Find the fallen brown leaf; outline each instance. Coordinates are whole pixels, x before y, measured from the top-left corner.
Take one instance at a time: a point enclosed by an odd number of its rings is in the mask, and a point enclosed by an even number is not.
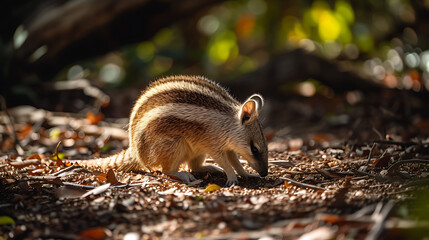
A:
[[[109,232],[111,232],[107,229],[100,227],[95,227],[97,228],[92,228],[85,230],[79,234],[79,237],[89,239],[96,240],[100,240],[105,239],[110,235]]]
[[[101,113],[95,114],[92,112],[88,112],[86,116],[86,120],[91,124],[96,124],[102,120],[104,119],[104,115]]]
[[[124,184],[120,182],[119,182],[116,177],[114,171],[111,169],[110,168],[106,175],[106,182],[112,184],[113,186],[122,185]]]

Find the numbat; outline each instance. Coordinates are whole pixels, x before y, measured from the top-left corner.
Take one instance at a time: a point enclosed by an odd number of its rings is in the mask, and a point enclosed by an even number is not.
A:
[[[233,169],[241,176],[245,177],[258,176],[249,173],[244,170],[237,156],[239,154],[248,161],[249,165],[264,178],[268,173],[268,154],[266,141],[259,118],[259,114],[263,104],[263,98],[257,94],[252,95],[242,105],[237,101],[224,89],[217,84],[203,77],[195,76],[173,76],[160,79],[151,83],[142,93],[131,112],[129,127],[129,148],[117,154],[109,157],[87,161],[83,165],[90,167],[100,167],[105,170],[111,168],[125,171],[146,169],[151,170],[160,166],[163,173],[177,177],[186,182],[195,181],[195,177],[190,172],[178,172],[180,165],[186,163],[193,172],[205,172],[224,171],[227,177],[226,186],[239,183]],[[221,168],[211,165],[203,165],[207,155],[211,156]]]

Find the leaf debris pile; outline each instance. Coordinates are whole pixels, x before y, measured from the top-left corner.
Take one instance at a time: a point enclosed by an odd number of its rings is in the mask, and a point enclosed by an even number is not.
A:
[[[300,238],[313,239],[343,237],[354,239],[369,237],[399,238],[425,230],[429,227],[428,222],[402,213],[404,209],[417,212],[422,205],[408,203],[416,196],[416,191],[425,192],[429,181],[427,165],[429,159],[429,143],[424,140],[411,142],[375,141],[369,144],[351,146],[346,144],[336,147],[305,146],[309,139],[293,140],[286,143],[284,139],[272,139],[270,143],[269,174],[266,178],[240,179],[239,186],[223,187],[227,178],[221,174],[199,174],[196,182],[186,184],[159,172],[103,172],[87,169],[68,163],[66,158],[85,159],[118,151],[127,145],[126,132],[113,125],[94,126],[69,116],[60,118],[67,122],[58,123],[58,117],[46,112],[38,119],[16,121],[15,130],[20,145],[15,145],[10,126],[6,123],[0,128],[2,153],[0,157],[0,238],[30,238],[95,239],[116,238],[138,239],[165,238],[256,239],[264,237],[275,239],[295,239]],[[23,154],[14,154],[17,147],[23,148]],[[243,161],[246,171],[253,172],[251,168]],[[321,134],[315,139],[328,139]],[[115,128],[107,134],[102,132]],[[63,147],[57,147],[60,140]]]

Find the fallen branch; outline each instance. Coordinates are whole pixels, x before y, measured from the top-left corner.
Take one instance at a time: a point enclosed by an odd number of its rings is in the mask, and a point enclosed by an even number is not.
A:
[[[397,141],[383,140],[377,140],[373,142],[378,144],[385,145],[397,145],[403,147],[408,147],[416,145],[418,145],[418,143],[412,142],[401,142]]]

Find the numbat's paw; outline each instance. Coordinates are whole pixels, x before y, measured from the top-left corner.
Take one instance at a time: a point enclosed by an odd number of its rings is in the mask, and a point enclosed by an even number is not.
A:
[[[178,178],[182,181],[186,183],[189,183],[197,180],[191,173],[187,172],[178,172],[174,174],[171,175]]]
[[[227,187],[234,185],[238,185],[238,180],[235,176],[235,178],[227,179],[226,186]]]

